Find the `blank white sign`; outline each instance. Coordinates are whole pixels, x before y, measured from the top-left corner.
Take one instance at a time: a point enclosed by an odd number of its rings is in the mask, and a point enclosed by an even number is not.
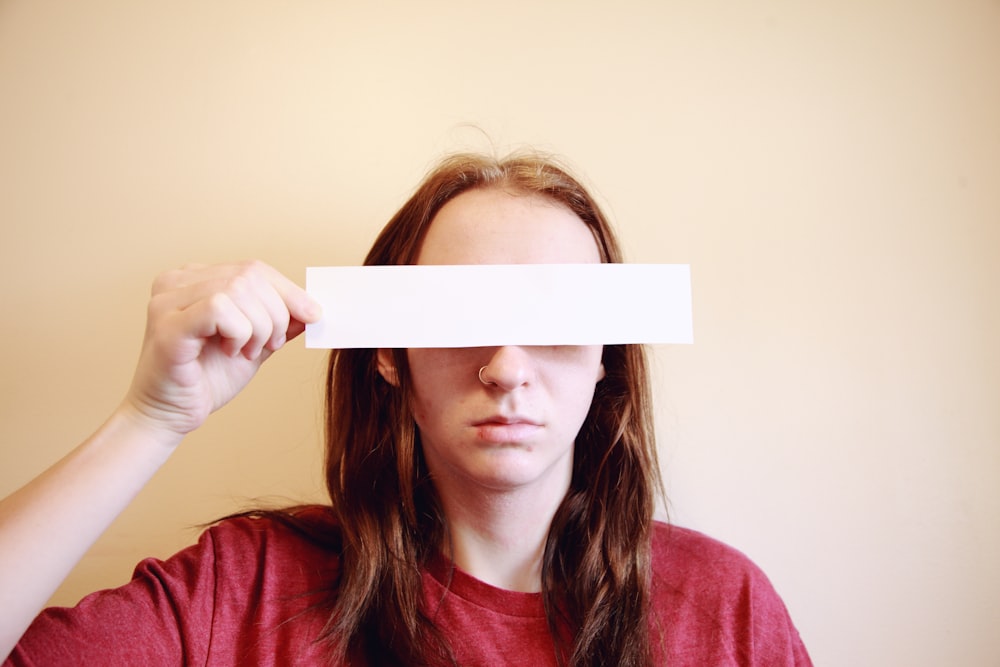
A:
[[[306,346],[312,348],[373,348],[466,347],[502,345],[575,345],[641,343],[692,343],[693,335],[689,265],[669,264],[522,264],[516,265],[309,267],[306,274],[306,289],[323,307],[323,320],[306,327]]]

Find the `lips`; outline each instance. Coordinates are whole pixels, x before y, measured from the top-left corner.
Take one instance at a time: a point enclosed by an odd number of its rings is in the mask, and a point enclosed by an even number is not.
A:
[[[526,417],[497,415],[472,423],[477,430],[479,438],[487,442],[502,444],[513,444],[528,441],[542,429],[542,424]]]

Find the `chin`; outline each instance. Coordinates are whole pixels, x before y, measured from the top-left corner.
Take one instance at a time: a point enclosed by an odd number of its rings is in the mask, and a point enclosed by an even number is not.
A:
[[[571,475],[568,470],[564,476],[560,469],[559,462],[549,462],[547,466],[538,461],[523,461],[524,455],[511,457],[519,460],[491,461],[487,469],[480,468],[469,475],[481,486],[496,491],[513,491],[525,489],[537,484],[563,484],[567,486]]]

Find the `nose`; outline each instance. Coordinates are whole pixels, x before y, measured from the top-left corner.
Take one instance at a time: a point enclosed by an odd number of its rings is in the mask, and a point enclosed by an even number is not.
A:
[[[517,388],[529,384],[534,381],[534,367],[533,360],[528,350],[520,346],[502,346],[495,349],[481,372],[480,377],[482,381],[505,391],[512,391]]]

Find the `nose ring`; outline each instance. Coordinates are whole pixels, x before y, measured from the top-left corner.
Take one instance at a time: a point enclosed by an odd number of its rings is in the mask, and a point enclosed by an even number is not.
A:
[[[484,385],[488,386],[495,385],[495,382],[488,381],[485,379],[483,374],[487,367],[484,365],[479,369],[478,374],[478,378],[480,382]]]

